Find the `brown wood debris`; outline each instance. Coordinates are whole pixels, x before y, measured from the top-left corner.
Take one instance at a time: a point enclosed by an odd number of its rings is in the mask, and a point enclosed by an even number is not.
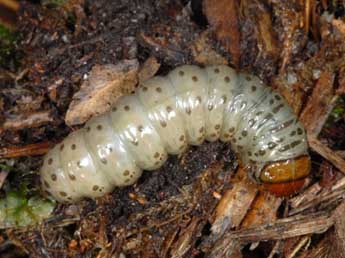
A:
[[[0,148],[0,158],[12,158],[26,156],[33,156],[46,154],[52,146],[52,142],[40,142],[40,143],[21,146],[6,147]]]
[[[28,128],[38,127],[44,124],[50,123],[54,122],[54,116],[52,116],[51,111],[47,110],[49,111],[40,111],[31,113],[26,115],[22,115],[14,118],[5,120],[1,127],[0,126],[0,131],[5,130],[18,130]]]
[[[238,2],[235,0],[203,0],[203,6],[204,12],[217,38],[222,45],[231,55],[232,60],[235,67],[239,67],[240,58],[241,54],[240,49],[240,37],[238,15],[239,11]]]
[[[101,66],[97,65],[93,67],[86,81],[82,85],[80,90],[75,94],[67,112],[65,120],[69,126],[81,124],[85,122],[94,115],[101,114],[107,112],[120,96],[127,93],[127,94],[134,90],[137,83],[137,75],[139,67],[137,60],[126,60],[116,65],[103,65]]]

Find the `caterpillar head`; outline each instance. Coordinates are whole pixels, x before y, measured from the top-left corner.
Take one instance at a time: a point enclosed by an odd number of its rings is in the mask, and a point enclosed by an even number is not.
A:
[[[262,183],[263,187],[269,191],[277,196],[288,196],[296,192],[303,186],[305,179],[308,175],[311,167],[310,156],[304,155],[297,158],[290,159],[283,161],[277,161],[268,165],[264,166],[260,173],[258,174],[258,178],[254,178],[258,181]]]

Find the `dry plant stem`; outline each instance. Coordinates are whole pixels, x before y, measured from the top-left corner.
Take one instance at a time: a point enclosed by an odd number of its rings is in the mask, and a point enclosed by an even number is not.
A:
[[[18,130],[28,128],[38,127],[42,125],[54,122],[54,117],[52,116],[50,111],[40,111],[38,112],[32,113],[26,116],[20,116],[16,118],[12,119],[9,119],[5,121],[0,129],[0,131],[7,130]]]
[[[308,235],[301,238],[299,242],[296,246],[286,258],[291,258],[296,257],[296,255],[301,249],[302,248],[310,242],[310,236]]]
[[[318,182],[317,182],[304,191],[304,192],[289,200],[290,205],[293,209],[296,208],[302,204],[309,202],[315,198],[315,197],[322,189]]]
[[[332,217],[327,213],[321,212],[322,213],[309,214],[305,216],[299,216],[299,215],[277,220],[277,221],[272,224],[267,224],[253,228],[236,230],[225,234],[222,241],[228,241],[233,239],[237,239],[243,242],[263,241],[275,239],[276,240],[283,239],[309,234],[317,233],[321,233],[325,231],[332,226],[334,222]]]
[[[345,160],[340,157],[339,155],[316,139],[316,137],[311,135],[308,135],[308,141],[311,148],[322,156],[334,165],[340,171],[344,174],[345,174]]]
[[[42,155],[47,153],[52,145],[52,144],[53,143],[45,141],[47,142],[41,142],[36,144],[32,144],[24,146],[5,147],[0,149],[0,158],[12,158],[25,156],[29,156]]]

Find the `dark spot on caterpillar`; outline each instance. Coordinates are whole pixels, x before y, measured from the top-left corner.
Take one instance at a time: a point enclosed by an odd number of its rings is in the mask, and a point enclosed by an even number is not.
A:
[[[92,188],[93,191],[97,191],[99,188],[99,186],[98,185],[94,185]]]
[[[57,178],[56,174],[51,174],[51,177],[52,181],[56,181],[57,179]]]
[[[237,141],[237,139],[235,138],[232,140],[235,144]]]
[[[255,88],[257,87],[253,85],[251,88],[252,91],[255,92],[257,88]]]
[[[208,110],[211,111],[213,109],[213,105],[211,104],[208,105]]]
[[[80,161],[77,161],[77,165],[80,169],[81,168],[83,167]]]
[[[241,131],[243,132],[241,133],[243,137],[246,137],[248,134],[248,132],[244,130],[245,131]]]
[[[242,137],[239,137],[238,140],[242,140]]]
[[[272,99],[270,99],[269,104],[272,105],[274,104],[274,100]]]
[[[230,82],[230,77],[229,76],[225,76],[224,79],[225,82],[228,83]]]
[[[274,95],[275,99],[277,100],[281,100],[281,97],[278,95]]]
[[[247,152],[248,156],[252,156],[252,152],[250,151]]]
[[[229,130],[230,133],[232,133],[236,130],[235,129],[234,127],[230,127]]]
[[[145,131],[144,130],[144,127],[141,125],[138,126],[138,131],[141,132]]]
[[[72,199],[72,197],[67,197],[67,198],[70,202]]]
[[[184,71],[181,71],[181,70],[177,73],[181,76],[184,76]]]
[[[210,137],[215,138],[217,135],[214,133],[213,132],[210,136]]]
[[[200,96],[197,96],[196,98],[199,104],[200,102],[201,104],[202,98]]]
[[[198,80],[197,76],[192,76],[192,80],[195,82],[199,81]]]
[[[113,148],[111,147],[108,148],[110,153],[111,152],[113,151]]]
[[[259,116],[265,112],[260,111],[256,113],[256,116]]]
[[[97,125],[97,129],[99,130],[102,130],[102,125]]]
[[[76,148],[76,144],[72,144],[71,147],[72,150],[75,150]]]
[[[61,152],[64,148],[64,144],[61,144],[60,146],[60,150]]]
[[[215,124],[215,129],[218,130],[219,130],[221,126],[219,125],[221,124],[217,124],[216,126]]]
[[[180,141],[184,141],[185,137],[184,135],[181,135],[179,139]]]
[[[50,187],[49,183],[45,180],[44,179],[44,184],[46,188],[50,188]]]
[[[222,102],[223,105],[227,100],[227,96],[223,95],[221,98]]]
[[[62,197],[66,197],[67,195],[67,193],[62,191],[59,192],[59,193]]]
[[[242,145],[238,145],[237,147],[239,150],[243,150],[244,147]]]
[[[159,158],[160,155],[157,151],[154,155],[154,158],[157,158],[155,159]]]
[[[204,127],[202,127],[199,129],[199,133],[203,133],[204,131]]]
[[[215,67],[214,72],[218,74],[220,71],[217,67],[216,69]]]
[[[246,80],[249,81],[253,80],[252,79],[250,76],[246,76]]]
[[[290,149],[292,147],[288,144],[279,149],[279,152],[284,152]]]
[[[302,141],[298,140],[296,141],[295,141],[290,144],[291,146],[291,148],[293,148],[302,143]]]
[[[158,161],[157,161],[153,164],[156,166],[157,166],[161,163]]]
[[[301,128],[297,128],[297,131],[298,135],[302,135],[303,134],[303,130]]]
[[[226,139],[230,138],[230,135],[227,133],[225,133],[224,136]]]
[[[169,114],[173,109],[169,106],[167,106],[166,109]]]
[[[146,92],[148,89],[145,85],[143,88],[142,86],[142,91]]]
[[[166,121],[162,120],[160,120],[160,123],[162,127],[166,127],[167,125]]]
[[[203,141],[204,138],[201,136],[198,138],[197,139],[198,143],[199,142]]]
[[[125,183],[129,183],[130,181],[130,179],[126,179],[125,182]]]
[[[285,139],[286,138],[282,137],[278,139],[277,142],[280,143],[284,141]]]
[[[116,106],[115,108],[114,106],[112,109],[112,112],[116,112],[117,110]]]
[[[133,175],[131,173],[130,178],[133,178]]]
[[[159,87],[157,87],[156,90],[159,94],[160,93],[162,92],[162,89]]]
[[[191,107],[186,107],[185,110],[188,115],[191,115],[191,111],[192,112],[190,108]]]
[[[107,162],[106,158],[101,158],[100,160],[103,164],[107,164]]]
[[[271,150],[275,148],[277,145],[277,144],[273,142],[269,142],[268,144],[268,148]]]
[[[124,176],[128,176],[130,174],[129,170],[125,170],[123,173]]]
[[[296,131],[292,131],[290,134],[290,136],[295,136],[296,135]]]
[[[129,111],[130,109],[131,108],[127,105],[125,105],[124,108],[125,111]]]
[[[280,109],[284,107],[284,106],[285,105],[281,104],[272,109],[273,114],[274,113],[278,113]]]
[[[51,165],[53,163],[53,159],[51,158],[49,158],[48,161],[48,165]]]
[[[68,178],[69,176],[70,180],[75,181],[76,180],[76,176],[72,174],[68,174]]]
[[[266,151],[264,150],[259,150],[258,154],[261,156],[265,155]]]

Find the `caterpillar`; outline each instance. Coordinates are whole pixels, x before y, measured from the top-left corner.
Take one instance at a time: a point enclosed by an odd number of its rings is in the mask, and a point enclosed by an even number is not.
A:
[[[181,153],[190,145],[201,145],[205,140],[229,142],[248,172],[249,177],[258,183],[268,185],[272,192],[278,192],[281,187],[304,180],[309,173],[310,165],[305,130],[283,97],[265,85],[258,77],[245,73],[238,73],[233,69],[224,65],[201,67],[190,65],[184,65],[174,69],[165,76],[156,76],[142,83],[134,94],[122,97],[113,105],[108,113],[90,119],[83,128],[72,133],[63,141],[46,154],[40,173],[43,190],[61,202],[73,202],[85,197],[97,197],[112,191],[116,187],[128,186],[135,183],[141,175],[143,170],[154,170],[162,166],[169,154],[176,155]]]

